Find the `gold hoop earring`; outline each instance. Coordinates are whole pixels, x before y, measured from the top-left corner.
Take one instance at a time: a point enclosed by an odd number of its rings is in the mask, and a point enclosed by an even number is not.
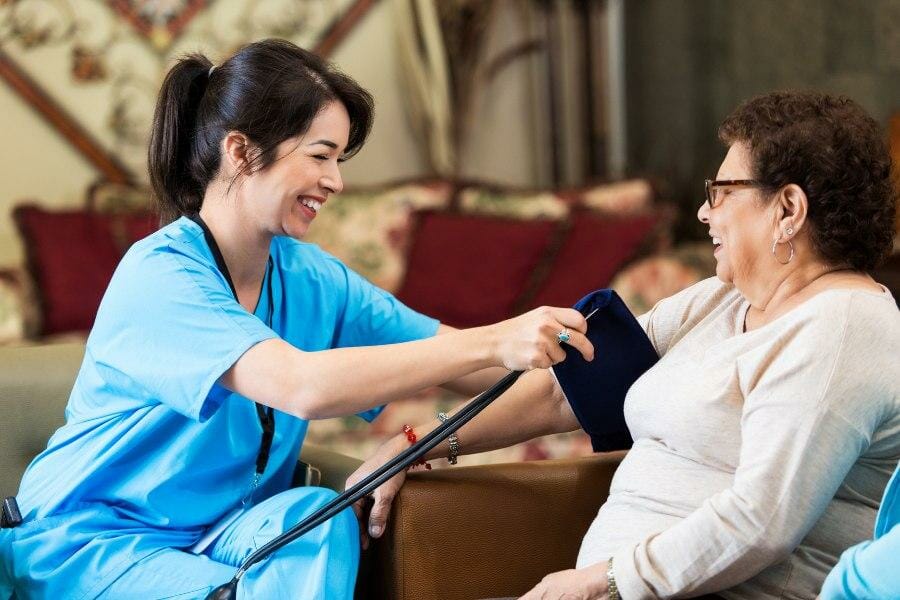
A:
[[[794,256],[794,248],[791,241],[788,239],[785,243],[789,244],[790,254],[787,261],[783,262],[778,259],[776,252],[776,248],[779,242],[775,240],[772,247],[771,251],[773,256],[778,263],[782,265],[786,265],[790,263]]]

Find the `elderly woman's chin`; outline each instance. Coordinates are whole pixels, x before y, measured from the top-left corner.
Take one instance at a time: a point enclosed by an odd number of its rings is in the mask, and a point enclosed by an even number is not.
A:
[[[718,279],[724,283],[733,284],[733,274],[728,261],[723,255],[721,249],[715,253],[716,261],[716,267],[715,272]]]

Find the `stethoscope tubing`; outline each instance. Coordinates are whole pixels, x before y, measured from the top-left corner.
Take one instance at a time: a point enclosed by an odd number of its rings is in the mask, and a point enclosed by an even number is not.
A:
[[[259,548],[244,559],[231,582],[213,591],[207,598],[215,598],[218,590],[226,587],[236,590],[237,582],[249,568],[316,527],[327,521],[346,508],[367,495],[391,478],[415,462],[465,424],[511,387],[523,373],[523,371],[512,371],[487,390],[476,397],[457,413],[405,450],[299,523]]]

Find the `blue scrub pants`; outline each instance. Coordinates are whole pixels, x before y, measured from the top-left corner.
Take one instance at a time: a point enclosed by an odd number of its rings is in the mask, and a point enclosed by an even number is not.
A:
[[[145,598],[204,598],[212,589],[230,580],[245,557],[310,514],[335,497],[335,493],[329,489],[305,487],[287,490],[255,505],[228,527],[203,554],[196,555],[173,549],[163,549],[137,562],[111,584],[99,597],[105,599]],[[359,560],[359,531],[356,517],[350,508],[281,549],[264,561],[255,565],[241,578],[237,596],[242,600],[292,598],[338,600],[352,599]]]

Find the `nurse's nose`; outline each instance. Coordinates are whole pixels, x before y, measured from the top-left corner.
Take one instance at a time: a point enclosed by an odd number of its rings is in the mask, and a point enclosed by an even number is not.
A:
[[[339,168],[336,164],[332,170],[322,176],[320,180],[320,185],[331,193],[338,194],[343,190],[343,183]]]

